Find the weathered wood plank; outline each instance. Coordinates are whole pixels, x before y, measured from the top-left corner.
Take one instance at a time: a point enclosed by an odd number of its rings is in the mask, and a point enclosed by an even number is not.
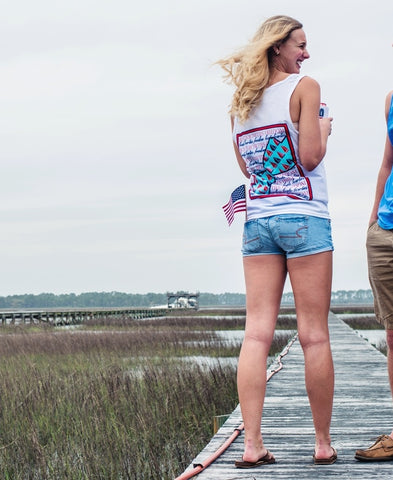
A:
[[[234,460],[241,457],[243,447],[243,434],[241,434],[217,460],[194,478],[201,480],[278,479],[328,479],[332,478],[351,479],[393,478],[393,462],[363,463],[353,459],[356,448],[367,447],[381,433],[389,434],[393,426],[393,411],[386,366],[386,357],[358,335],[332,312],[329,317],[329,323],[335,368],[335,394],[331,433],[332,441],[338,452],[338,461],[332,466],[315,466],[312,461],[314,442],[314,433],[309,405],[304,384],[304,367],[302,350],[298,341],[294,343],[289,352],[283,359],[284,368],[273,376],[268,383],[262,425],[266,445],[275,455],[278,463],[250,470],[239,470],[234,467]],[[192,464],[203,464],[206,459],[215,452],[242,422],[240,410],[238,406],[206,447],[195,459],[186,471],[192,471]]]

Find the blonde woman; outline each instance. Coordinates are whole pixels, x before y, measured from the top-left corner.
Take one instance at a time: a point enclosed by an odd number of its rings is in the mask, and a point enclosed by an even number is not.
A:
[[[218,62],[225,70],[227,78],[235,87],[230,111],[232,123],[235,154],[241,170],[247,178],[247,217],[244,227],[242,252],[245,278],[247,312],[245,334],[238,365],[238,393],[245,429],[243,458],[234,464],[239,468],[250,468],[275,462],[274,456],[266,449],[261,432],[261,423],[266,384],[267,357],[273,337],[285,280],[288,272],[295,300],[299,337],[305,358],[305,379],[315,430],[315,445],[313,457],[314,464],[333,464],[338,455],[331,445],[330,431],[334,386],[334,372],[328,328],[328,315],[330,305],[333,249],[326,182],[323,162],[331,129],[332,118],[319,118],[320,86],[315,80],[300,73],[303,61],[309,58],[305,33],[300,22],[287,16],[276,16],[266,20],[248,45],[233,55]]]

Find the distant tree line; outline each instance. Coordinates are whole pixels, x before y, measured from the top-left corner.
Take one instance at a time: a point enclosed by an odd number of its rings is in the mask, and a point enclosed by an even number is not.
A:
[[[27,308],[85,308],[94,307],[98,308],[127,307],[151,307],[167,304],[167,293],[155,293],[137,294],[118,292],[89,292],[78,294],[63,294],[43,293],[35,295],[31,294],[13,295],[0,297],[0,308],[20,309]],[[199,293],[199,307],[220,306],[245,306],[245,294],[237,293],[223,293],[219,294],[207,293]],[[341,290],[332,293],[332,304],[368,304],[373,302],[373,298],[371,290]],[[284,293],[282,299],[282,304],[293,304],[293,294],[291,293]]]
[[[368,304],[373,303],[373,297],[371,289],[365,290],[341,290],[332,292],[331,297],[331,304]],[[292,292],[283,294],[282,303],[287,303],[292,304],[294,300]]]
[[[88,293],[74,294],[75,293],[57,295],[52,293],[43,293],[35,295],[31,294],[25,294],[0,297],[0,308],[12,308],[16,309],[27,308],[85,308],[94,307],[98,308],[125,307],[150,307],[158,305],[163,305],[167,303],[167,297],[166,293],[131,294],[119,292],[86,292]]]

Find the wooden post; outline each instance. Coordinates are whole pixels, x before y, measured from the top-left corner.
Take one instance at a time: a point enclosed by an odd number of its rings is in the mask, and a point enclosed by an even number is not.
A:
[[[225,422],[229,417],[230,415],[229,414],[225,415],[213,416],[213,434],[215,435],[219,429]]]

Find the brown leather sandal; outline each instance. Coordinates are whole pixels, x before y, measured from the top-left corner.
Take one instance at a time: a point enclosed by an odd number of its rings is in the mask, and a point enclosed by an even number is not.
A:
[[[336,450],[332,447],[333,453],[330,457],[326,458],[316,458],[315,455],[315,451],[313,455],[314,464],[317,465],[330,465],[336,462],[337,458],[337,454]]]
[[[236,460],[235,463],[235,467],[237,468],[241,468],[245,469],[249,468],[253,468],[268,464],[272,464],[275,463],[275,459],[273,455],[267,449],[267,453],[262,457],[255,462],[251,462],[242,460]]]

